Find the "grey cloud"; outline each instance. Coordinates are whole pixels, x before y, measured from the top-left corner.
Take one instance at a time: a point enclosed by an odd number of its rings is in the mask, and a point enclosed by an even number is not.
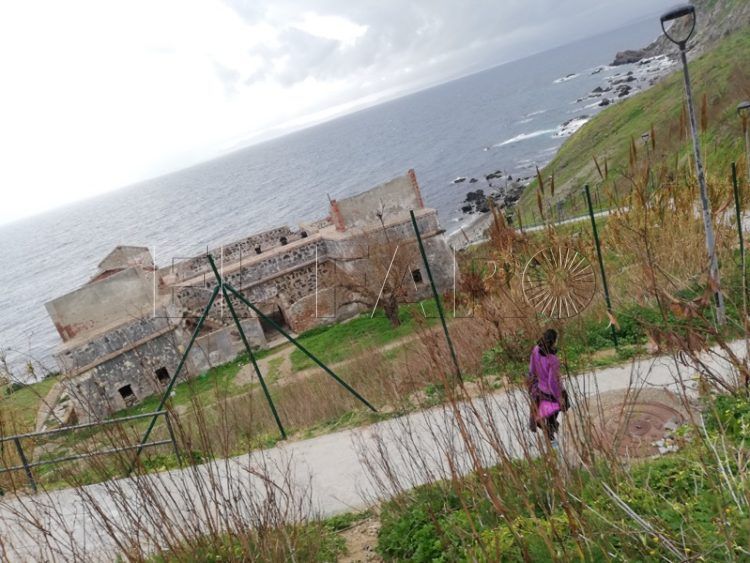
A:
[[[277,73],[276,77],[282,85],[289,86],[304,80],[311,75],[321,78],[328,78],[330,69],[327,63],[338,60],[336,54],[339,45],[338,41],[317,37],[295,28],[285,30],[278,39],[283,47],[276,54],[290,57],[289,64],[282,70]]]
[[[673,0],[631,0],[626,3],[619,0],[460,0],[224,0],[249,23],[265,22],[281,30],[278,48],[261,47],[255,52],[268,62],[245,81],[272,80],[287,87],[311,77],[321,80],[346,79],[359,94],[367,94],[355,85],[367,81],[378,81],[386,88],[392,88],[400,81],[408,81],[410,87],[417,83],[432,83],[513,59],[610,28],[669,4]],[[367,32],[352,47],[344,48],[335,41],[322,39],[288,26],[307,11],[322,15],[338,15],[367,28]],[[280,57],[288,57],[288,63],[283,70],[276,70],[269,61]],[[407,67],[414,69],[410,73],[404,72]]]

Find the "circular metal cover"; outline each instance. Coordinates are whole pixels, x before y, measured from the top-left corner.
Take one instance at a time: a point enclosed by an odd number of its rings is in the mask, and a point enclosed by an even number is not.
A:
[[[637,401],[631,405],[612,405],[603,409],[604,426],[605,434],[619,456],[630,458],[644,458],[659,454],[658,448],[654,443],[664,438],[684,422],[685,418],[682,413],[660,401]]]

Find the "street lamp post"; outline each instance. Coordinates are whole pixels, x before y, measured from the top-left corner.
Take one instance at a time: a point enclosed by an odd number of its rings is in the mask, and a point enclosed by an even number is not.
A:
[[[723,325],[726,318],[724,300],[721,290],[720,277],[715,246],[715,237],[711,217],[711,211],[699,139],[687,57],[687,43],[694,33],[696,25],[696,12],[694,6],[686,3],[673,9],[661,16],[661,25],[664,35],[679,47],[681,60],[683,65],[685,90],[690,121],[696,170],[700,191],[707,249],[709,260],[710,275],[716,285],[715,295],[717,324]],[[689,21],[689,31],[681,37],[673,36],[666,28],[666,24],[678,20]],[[670,30],[674,35],[673,26]]]
[[[737,110],[738,114],[741,118],[745,142],[746,158],[746,170],[748,178],[748,185],[750,185],[750,125],[750,101],[744,101],[738,105]]]

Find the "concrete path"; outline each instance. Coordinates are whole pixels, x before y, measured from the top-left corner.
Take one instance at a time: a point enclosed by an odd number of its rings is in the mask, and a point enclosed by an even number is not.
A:
[[[272,495],[280,509],[275,521],[330,515],[363,508],[398,491],[435,479],[470,470],[469,456],[464,451],[454,413],[442,406],[365,427],[279,445],[272,449],[190,468],[19,498],[0,497],[0,561],[54,560],[58,561],[111,560],[131,547],[118,542],[129,536],[146,549],[170,535],[203,533],[232,526],[256,526],[261,524],[259,506]],[[662,388],[695,392],[691,371],[668,357],[657,357],[572,378],[565,385],[579,390],[582,396],[631,388]],[[481,405],[479,417],[490,424],[512,456],[529,446],[522,430],[526,402],[521,390],[494,394],[473,403]],[[730,377],[730,366],[715,355],[705,354],[705,361]],[[488,447],[480,453],[483,464],[493,464],[498,456]],[[744,356],[744,340],[731,344],[736,355]],[[462,411],[470,412],[470,404],[461,404]],[[379,462],[385,456],[389,460],[387,465]],[[395,479],[399,487],[387,485]],[[453,464],[447,464],[449,450]]]
[[[473,224],[469,226],[462,232],[461,228],[448,236],[449,245],[455,250],[460,250],[468,248],[488,242],[490,239],[484,236],[485,231],[492,226],[492,215],[488,213],[484,215]],[[560,221],[552,221],[551,225],[555,227],[588,221],[590,221],[590,215],[586,214]],[[547,228],[547,224],[538,224],[532,226],[516,229],[517,232],[529,233],[541,231]],[[615,208],[595,212],[595,218],[607,217],[616,211],[620,211],[620,209]],[[627,211],[628,207],[623,207],[622,211]]]

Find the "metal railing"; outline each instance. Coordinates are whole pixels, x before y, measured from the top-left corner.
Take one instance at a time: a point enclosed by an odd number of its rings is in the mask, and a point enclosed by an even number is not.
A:
[[[172,444],[178,463],[182,463],[169,413],[165,410],[152,412],[95,422],[63,427],[50,430],[35,432],[4,437],[0,435],[0,443],[13,442],[22,464],[9,467],[0,467],[0,474],[17,471],[24,470],[32,490],[37,492],[37,484],[31,468],[105,455],[110,455],[126,451],[135,450],[142,448]],[[99,428],[145,418],[157,418],[164,415],[165,422],[170,438],[146,443],[107,449],[30,462],[23,448],[21,440],[68,433],[89,428]],[[0,464],[4,463],[0,458]]]

